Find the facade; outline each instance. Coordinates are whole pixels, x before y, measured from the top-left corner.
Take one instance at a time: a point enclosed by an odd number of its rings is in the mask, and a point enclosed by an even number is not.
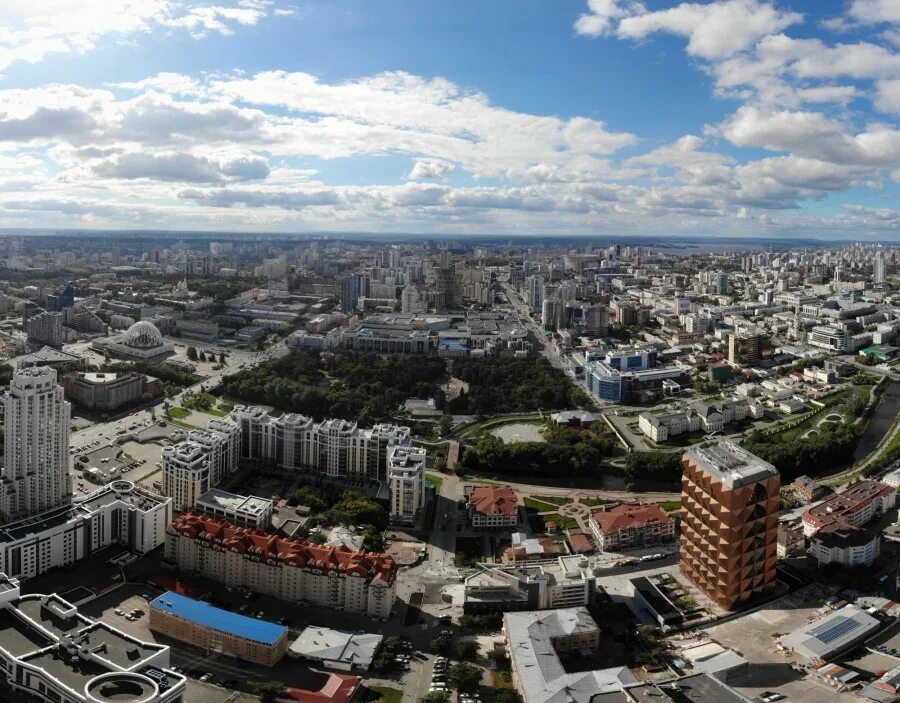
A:
[[[675,538],[675,521],[655,503],[621,503],[605,507],[603,511],[593,514],[589,522],[590,527],[599,549],[603,551],[623,551],[642,548],[672,542]]]
[[[54,568],[75,563],[110,545],[119,544],[136,553],[146,553],[165,543],[165,530],[172,517],[171,500],[152,495],[128,481],[116,480],[93,493],[89,498],[74,505],[66,505],[20,521],[7,524],[0,528],[0,571],[20,579],[34,578]]]
[[[67,397],[76,404],[89,409],[111,411],[139,401],[144,392],[145,378],[142,374],[133,372],[117,373],[90,373],[70,374],[63,379]]]
[[[464,489],[467,500],[467,513],[471,527],[475,529],[506,529],[515,527],[519,523],[518,506],[518,498],[510,486],[468,486]]]
[[[241,435],[239,424],[228,417],[210,421],[207,431],[190,431],[185,441],[162,449],[163,478],[163,494],[173,498],[173,510],[178,511],[189,509],[204,495],[237,469]]]
[[[119,700],[139,701],[143,703],[184,703],[185,699],[186,677],[169,670],[170,650],[168,646],[142,641],[101,621],[95,621],[78,612],[77,608],[57,595],[21,595],[18,580],[0,574],[0,665],[8,687],[15,692],[13,700],[36,700],[48,703],[95,703]]]
[[[846,328],[836,325],[821,325],[812,327],[806,342],[811,346],[834,352],[845,353],[850,350],[850,333]]]
[[[27,339],[29,346],[33,348],[39,348],[45,346],[60,348],[64,342],[63,329],[63,315],[58,312],[42,312],[28,318],[26,325]]]
[[[764,413],[762,405],[754,399],[742,399],[708,404],[701,402],[694,403],[684,411],[660,414],[642,413],[639,418],[639,430],[656,442],[664,442],[670,438],[686,432],[694,432],[702,430],[707,433],[721,431],[727,423],[743,421],[748,416],[759,419]]]
[[[4,464],[0,477],[0,519],[6,522],[38,514],[68,504],[72,498],[71,476],[69,472],[69,446],[71,405],[64,400],[62,387],[57,385],[57,371],[48,367],[30,367],[16,371],[2,400],[4,411]]]
[[[731,610],[768,591],[775,583],[780,477],[776,469],[736,444],[723,442],[710,447],[688,449],[683,458],[680,566],[683,573],[724,609]]]
[[[826,496],[828,492],[826,488],[807,475],[802,475],[796,479],[790,486],[793,492],[798,499],[808,503],[820,500]]]
[[[819,566],[837,564],[845,568],[859,568],[871,566],[880,553],[881,535],[867,529],[854,527],[845,523],[837,522],[820,529],[810,539],[809,553],[817,562]]]
[[[776,552],[779,559],[783,559],[800,556],[806,552],[806,541],[803,532],[802,525],[792,523],[780,522],[778,527],[777,546]]]
[[[424,449],[393,446],[388,449],[388,480],[390,491],[390,521],[395,524],[415,525],[425,505],[425,472],[426,454]]]
[[[317,423],[307,416],[290,413],[274,418],[261,408],[250,406],[237,406],[230,416],[240,427],[240,459],[271,464],[279,467],[344,479],[387,481],[388,449],[395,446],[408,447],[411,443],[410,428],[380,423],[370,429],[359,428],[355,423],[334,419]]]
[[[591,360],[584,365],[584,382],[586,390],[599,401],[616,403],[621,402],[624,397],[631,392],[652,391],[659,390],[668,381],[673,381],[685,375],[685,369],[679,366],[657,367],[621,372],[602,360]]]
[[[751,333],[734,333],[729,335],[728,340],[728,362],[735,367],[752,366],[759,362],[762,338],[759,334]]]
[[[167,531],[165,557],[183,571],[198,573],[231,586],[240,586],[284,600],[305,602],[310,605],[366,614],[370,617],[384,619],[389,616],[396,596],[397,565],[391,557],[381,554],[353,551],[345,547],[338,548],[314,545],[302,540],[283,539],[263,531],[233,526],[229,521],[212,519],[197,513],[187,512],[174,519]]]
[[[265,621],[218,608],[206,602],[192,599],[169,590],[155,599],[149,604],[149,626],[152,631],[195,646],[208,652],[225,653],[241,660],[269,666],[276,664],[287,651],[288,628]]]

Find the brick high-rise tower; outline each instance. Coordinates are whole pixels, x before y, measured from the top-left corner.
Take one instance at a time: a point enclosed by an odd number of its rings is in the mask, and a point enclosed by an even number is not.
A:
[[[780,475],[774,467],[736,444],[722,442],[711,447],[689,449],[683,457],[682,502],[680,565],[682,572],[724,609],[732,610],[774,586],[775,577]]]

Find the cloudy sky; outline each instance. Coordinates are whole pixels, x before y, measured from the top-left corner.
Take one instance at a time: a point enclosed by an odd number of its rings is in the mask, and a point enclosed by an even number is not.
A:
[[[95,227],[307,232],[326,231],[540,234],[690,235],[900,239],[900,0],[722,0],[684,3],[620,0],[5,0],[0,5],[0,227]]]

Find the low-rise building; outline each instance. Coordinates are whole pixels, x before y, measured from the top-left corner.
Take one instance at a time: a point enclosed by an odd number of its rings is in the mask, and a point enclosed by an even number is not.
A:
[[[507,529],[515,527],[519,523],[518,498],[516,494],[510,486],[466,486],[464,490],[467,501],[467,512],[470,525],[475,529]]]
[[[614,505],[605,506],[603,510],[592,515],[589,524],[599,549],[603,551],[623,551],[670,543],[675,539],[675,521],[655,503],[636,503],[618,503]]]
[[[846,568],[870,567],[880,553],[881,536],[869,529],[854,527],[842,522],[836,522],[825,526],[816,532],[810,539],[809,553],[817,562],[820,567],[834,563]]]
[[[185,512],[178,516],[166,530],[165,558],[186,572],[198,573],[231,586],[242,586],[286,601],[303,602],[316,606],[361,613],[384,620],[389,616],[395,600],[397,567],[392,557],[372,552],[354,551],[346,547],[317,546],[303,540],[284,539],[260,530],[238,527],[225,520],[216,520],[195,512]]]
[[[815,532],[830,524],[841,522],[857,527],[864,525],[876,516],[895,506],[897,491],[892,487],[873,480],[861,480],[847,487],[844,491],[809,509],[803,515],[804,534],[810,538]]]
[[[274,507],[272,500],[258,497],[241,495],[214,488],[201,495],[194,505],[196,511],[214,519],[224,519],[237,526],[265,530],[271,526]]]
[[[119,700],[138,701],[142,703],[180,703],[185,699],[186,677],[169,670],[170,650],[168,646],[141,640],[101,621],[95,621],[78,612],[75,606],[55,594],[45,595],[37,594],[21,595],[18,580],[0,574],[0,666],[7,685],[14,693],[12,700],[38,700],[47,703],[95,703]]]
[[[790,486],[791,489],[797,498],[806,503],[817,501],[825,497],[829,490],[805,474],[796,479]]]
[[[140,401],[145,389],[145,377],[141,374],[133,372],[115,373],[105,373],[92,372],[65,375],[60,381],[66,392],[66,397],[79,406],[94,410],[111,411]]]
[[[208,653],[224,653],[241,660],[269,666],[276,664],[288,649],[288,627],[218,608],[206,602],[196,600],[169,590],[151,601],[149,608],[149,626],[152,631],[195,646]]]
[[[780,645],[784,650],[793,654],[806,663],[824,662],[852,648],[879,629],[881,625],[880,621],[853,605],[847,605],[820,620],[808,624],[781,638]]]
[[[307,626],[291,645],[288,651],[289,656],[302,659],[329,669],[351,672],[367,672],[371,665],[383,641],[383,635],[358,631],[340,630],[317,626]]]
[[[802,524],[793,524],[781,522],[778,527],[777,545],[776,552],[778,558],[782,559],[799,556],[806,552],[806,541],[804,535]]]

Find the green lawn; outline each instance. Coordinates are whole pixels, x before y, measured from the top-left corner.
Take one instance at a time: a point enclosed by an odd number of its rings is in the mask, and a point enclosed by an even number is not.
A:
[[[402,690],[390,687],[382,686],[367,686],[370,690],[381,697],[372,703],[400,703],[402,696]]]
[[[177,406],[175,407],[169,408],[168,413],[167,413],[169,417],[177,419],[183,419],[187,417],[191,414],[190,410],[183,407]]]
[[[659,507],[666,512],[671,512],[676,511],[681,509],[682,505],[680,501],[663,501],[658,503]]]
[[[572,499],[565,497],[549,496],[537,495],[536,499],[546,503],[549,503],[558,506],[565,505],[569,503],[573,502]]]
[[[577,522],[574,518],[570,518],[557,513],[546,515],[542,515],[541,518],[545,523],[550,522],[554,522],[558,528],[565,529],[573,528],[578,526]]]
[[[524,500],[525,508],[530,508],[540,512],[544,512],[555,511],[558,507],[557,505],[539,500],[527,496]]]
[[[425,483],[429,486],[433,487],[436,493],[440,494],[441,489],[443,481],[441,477],[431,474],[426,473],[425,479]]]
[[[596,498],[589,498],[585,499],[581,499],[579,502],[584,505],[590,507],[595,507],[612,503],[616,501],[606,499]]]

